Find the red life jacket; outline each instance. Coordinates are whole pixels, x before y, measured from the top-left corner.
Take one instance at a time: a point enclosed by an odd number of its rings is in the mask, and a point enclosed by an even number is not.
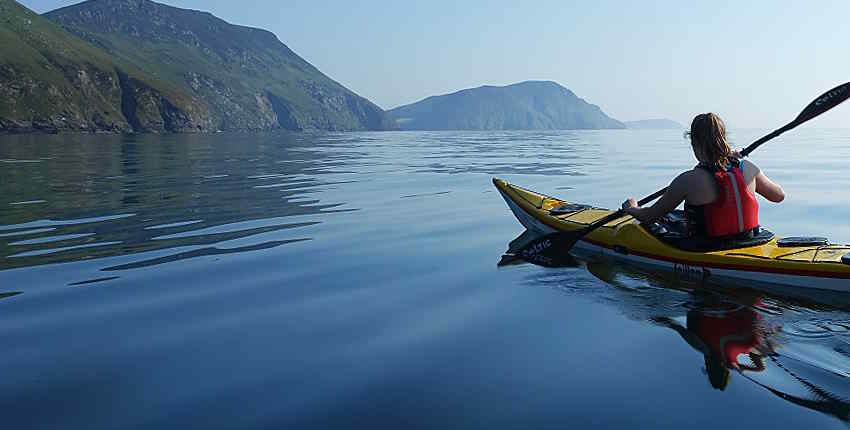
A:
[[[718,186],[718,196],[716,200],[706,205],[686,208],[686,213],[695,219],[689,219],[689,226],[698,234],[702,233],[709,237],[719,237],[732,236],[751,231],[759,226],[758,215],[758,203],[755,196],[748,188],[739,161],[733,159],[727,169],[723,170],[702,165],[698,166],[711,172]]]

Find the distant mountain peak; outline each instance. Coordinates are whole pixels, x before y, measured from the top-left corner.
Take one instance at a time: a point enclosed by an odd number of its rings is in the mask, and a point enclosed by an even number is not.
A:
[[[554,81],[550,80],[528,80],[508,85],[509,87],[532,86],[550,86],[555,87],[562,88],[566,89],[567,88],[558,83]]]
[[[211,16],[214,16],[209,12],[182,8],[161,3],[150,0],[87,0],[51,11],[50,13],[62,11],[63,9],[84,7],[88,9],[106,6],[111,7],[121,7],[136,11],[142,10],[144,8],[156,8],[182,10],[190,11]]]
[[[399,107],[388,111],[402,129],[416,130],[553,129],[579,129],[626,128],[623,124],[607,116],[598,106],[590,104],[578,97],[569,89],[553,81],[525,81],[505,86],[487,85],[465,89],[448,94],[432,96],[415,103]]]
[[[99,26],[95,29],[101,33],[122,33],[131,37],[164,41],[174,39],[197,45],[213,45],[235,39],[220,36],[233,35],[234,30],[262,35],[267,43],[278,43],[285,46],[273,33],[262,29],[231,24],[206,11],[181,8],[148,0],[89,0],[58,9],[44,14],[49,18],[65,26]]]
[[[568,89],[555,81],[547,80],[527,80],[511,84],[503,85],[493,85],[485,84],[477,87],[464,89],[465,90],[472,90],[482,88],[494,89],[507,88],[537,87],[546,88],[546,87],[553,88]]]

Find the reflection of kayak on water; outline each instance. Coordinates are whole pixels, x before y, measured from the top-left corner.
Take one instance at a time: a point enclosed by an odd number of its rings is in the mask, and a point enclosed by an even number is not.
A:
[[[821,368],[802,362],[788,359],[780,355],[772,355],[767,358],[773,372],[761,374],[740,373],[746,378],[764,388],[780,398],[804,407],[832,415],[846,422],[850,422],[850,385],[846,375],[833,374]]]
[[[556,288],[572,295],[589,296],[597,302],[613,307],[630,318],[673,330],[694,350],[703,356],[704,364],[703,371],[710,385],[719,390],[725,390],[735,373],[787,401],[850,422],[850,313],[820,302],[774,295],[746,288],[710,285],[651,274],[604,260],[575,261],[576,267],[583,272],[585,266],[592,275],[606,283],[588,282],[576,277],[576,269],[535,271],[528,284]],[[538,236],[528,232],[512,241],[500,267],[521,263],[511,256],[512,252]]]
[[[613,285],[617,285],[612,275],[604,273],[616,265],[617,269],[614,273],[628,273],[630,277],[650,278],[664,283],[666,289],[698,288],[709,283],[715,289],[735,296],[768,294],[774,297],[781,297],[803,303],[808,307],[826,306],[831,309],[850,309],[850,293],[814,289],[784,288],[779,286],[745,282],[708,282],[704,279],[692,279],[675,272],[647,270],[633,265],[619,265],[620,261],[602,256],[580,253],[576,255],[582,260],[563,258],[559,267],[584,266],[597,277]],[[508,248],[498,263],[499,267],[524,264],[529,262],[518,255],[518,251],[542,236],[540,232],[526,230],[510,242]],[[557,277],[557,273],[551,276]],[[539,265],[550,267],[545,264]]]

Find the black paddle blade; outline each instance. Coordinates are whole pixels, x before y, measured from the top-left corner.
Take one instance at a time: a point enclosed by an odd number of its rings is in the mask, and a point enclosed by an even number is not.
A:
[[[497,267],[503,267],[517,265],[527,264],[528,262],[517,256],[513,254],[505,254],[501,256],[501,257],[498,263],[497,262]]]
[[[556,261],[545,258],[526,260],[514,254],[503,254],[496,266],[500,268],[511,266],[515,266],[527,264],[533,264],[537,266],[549,268],[581,267],[581,265],[578,260],[574,259],[570,255],[560,258]]]
[[[800,113],[796,119],[786,125],[759,139],[740,152],[743,157],[747,157],[750,153],[766,142],[820,115],[841,103],[850,98],[850,82],[838,86],[828,91],[821,95],[812,102]]]
[[[794,121],[798,124],[809,120],[829,110],[850,98],[850,82],[838,86],[824,93],[808,105],[798,116]]]
[[[523,245],[518,249],[514,250],[509,250],[508,254],[532,264],[547,267],[574,267],[579,264],[568,252],[573,246],[584,234],[583,229],[575,232],[557,232],[544,235],[536,238]]]

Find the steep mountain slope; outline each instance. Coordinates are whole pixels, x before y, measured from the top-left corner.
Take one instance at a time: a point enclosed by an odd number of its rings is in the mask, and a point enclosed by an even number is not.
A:
[[[418,102],[388,111],[403,130],[497,130],[510,129],[523,130],[546,129],[592,129],[625,128],[624,124],[607,116],[598,106],[587,103],[565,87],[550,81],[528,81],[503,87],[487,86],[463,90],[450,94],[430,97]]]
[[[0,0],[0,132],[63,131],[194,131],[210,129],[212,124],[205,120],[207,113],[203,107],[170,85],[145,73],[126,63],[114,60],[101,50],[85,42],[12,0]]]
[[[92,0],[46,13],[46,17],[78,36],[98,46],[110,54],[178,88],[192,97],[201,100],[215,128],[223,130],[265,130],[279,128],[295,130],[377,130],[391,128],[395,125],[380,108],[327,77],[292,51],[268,31],[230,24],[208,13],[171,7],[146,0]]]

